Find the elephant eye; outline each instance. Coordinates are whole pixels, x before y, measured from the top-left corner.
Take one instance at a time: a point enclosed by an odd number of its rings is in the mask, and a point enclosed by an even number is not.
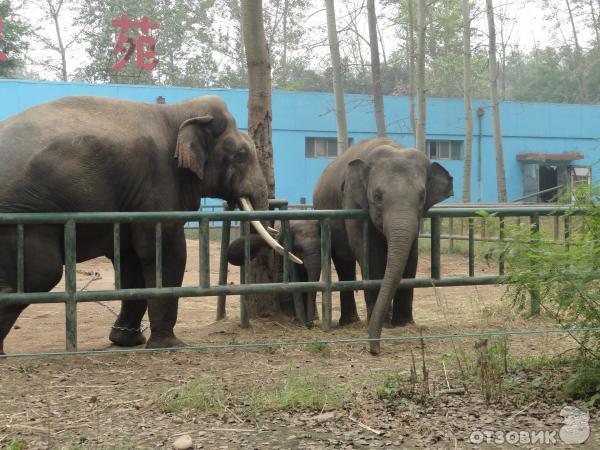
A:
[[[243,149],[235,153],[234,157],[234,161],[237,163],[243,163],[247,161],[249,157],[249,153],[247,150]]]
[[[383,194],[381,190],[377,189],[376,189],[374,194],[374,198],[375,202],[379,203],[382,202],[383,198]]]

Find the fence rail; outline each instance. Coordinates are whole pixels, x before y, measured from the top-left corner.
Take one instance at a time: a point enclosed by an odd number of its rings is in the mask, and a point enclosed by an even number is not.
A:
[[[362,221],[366,245],[363,250],[368,253],[368,213],[360,210],[286,210],[285,201],[274,201],[274,205],[283,210],[273,211],[128,212],[58,213],[0,213],[0,225],[16,225],[17,257],[15,262],[17,269],[16,293],[0,293],[0,304],[62,303],[66,304],[66,330],[67,352],[77,351],[77,302],[117,300],[136,300],[169,296],[188,297],[218,296],[218,316],[224,317],[227,295],[240,295],[241,327],[249,327],[249,295],[265,293],[293,293],[296,318],[303,323],[309,323],[313,317],[310,310],[306,312],[300,293],[305,292],[322,292],[322,327],[324,331],[331,329],[332,292],[376,288],[381,285],[381,280],[369,280],[369,267],[362,267],[364,280],[333,282],[331,263],[331,221],[337,219],[356,219]],[[431,220],[431,278],[403,279],[398,287],[413,288],[497,284],[505,282],[503,260],[501,256],[498,275],[475,276],[474,229],[474,218],[480,217],[482,209],[488,217],[496,217],[501,225],[499,240],[503,240],[503,224],[506,217],[529,217],[533,229],[539,229],[539,216],[560,216],[566,214],[581,214],[585,210],[553,206],[535,206],[497,207],[461,206],[432,208],[425,216]],[[294,266],[284,257],[284,278],[282,283],[250,284],[250,220],[281,220],[286,251],[290,248],[290,236],[287,221],[292,220],[319,220],[321,224],[322,254],[322,282],[297,282]],[[25,292],[24,274],[25,266],[24,244],[27,234],[27,225],[55,224],[64,226],[65,266],[65,292]],[[76,236],[77,224],[113,224],[115,288],[111,290],[78,291],[76,279]],[[163,287],[162,282],[162,223],[173,223],[197,222],[199,234],[199,285],[192,287]],[[155,258],[156,288],[121,289],[121,224],[153,223],[155,227]],[[468,240],[469,276],[442,277],[441,256],[441,219],[446,218],[468,218]],[[245,261],[241,268],[241,284],[227,285],[227,264],[225,253],[230,237],[231,221],[241,221],[241,234],[245,242]],[[218,286],[211,285],[209,277],[209,225],[216,220],[223,223]],[[539,299],[533,294],[531,308],[534,313],[539,311]],[[569,229],[565,221],[565,236],[568,237]]]

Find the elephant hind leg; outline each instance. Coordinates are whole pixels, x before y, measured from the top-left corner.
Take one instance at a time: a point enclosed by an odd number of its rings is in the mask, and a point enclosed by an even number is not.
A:
[[[24,269],[25,292],[48,292],[59,282],[63,274],[63,266],[61,242],[62,227],[48,226],[32,226],[25,226]],[[13,293],[17,291],[16,286],[16,233],[13,229],[0,235],[0,275],[0,293]],[[14,325],[21,313],[28,305],[0,304],[0,354],[4,354],[4,340]]]
[[[5,355],[4,350],[4,340],[12,328],[21,313],[28,305],[2,305],[0,308],[0,355]],[[0,293],[11,293],[16,291],[8,287],[3,287],[0,283]]]

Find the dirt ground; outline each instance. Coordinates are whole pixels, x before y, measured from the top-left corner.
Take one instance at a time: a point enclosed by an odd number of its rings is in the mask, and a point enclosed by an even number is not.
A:
[[[489,430],[520,431],[555,430],[557,438],[563,419],[559,414],[566,401],[550,387],[548,382],[566,376],[559,369],[543,374],[542,383],[532,373],[513,370],[511,387],[489,403],[485,399],[475,377],[465,377],[464,372],[477,372],[476,337],[455,339],[383,343],[381,356],[371,357],[364,344],[320,346],[275,346],[251,349],[230,349],[132,354],[8,358],[0,360],[0,449],[18,441],[28,448],[168,448],[181,435],[189,434],[195,448],[448,448],[483,447],[469,442],[470,433]],[[384,330],[384,336],[431,335],[498,330],[553,328],[553,322],[543,317],[527,318],[502,298],[504,287],[481,286],[416,290],[415,299],[415,326]],[[287,321],[254,320],[247,331],[239,327],[239,297],[228,297],[226,320],[215,323],[216,298],[182,299],[176,331],[179,338],[190,344],[237,344],[267,342],[285,342],[365,337],[364,325],[336,328],[325,334],[318,326],[309,330]],[[24,311],[5,343],[7,353],[50,352],[64,350],[64,305],[33,305]],[[320,398],[319,407],[293,406],[284,408],[264,407],[249,415],[247,402],[243,399],[266,388],[276,390],[300,374],[343,393],[343,400],[329,403]],[[78,345],[80,350],[109,349],[107,336],[115,315],[103,305],[90,303],[78,305]],[[574,341],[560,333],[508,337],[508,360],[564,354],[574,347]],[[192,408],[169,410],[161,402],[186,384],[198,381],[228,394],[218,407],[202,411]],[[410,378],[411,367],[417,368],[417,390],[429,389],[428,395],[408,395],[392,401],[377,392],[391,373]],[[112,267],[108,260],[99,259],[78,265],[78,287],[84,286],[97,271],[101,276],[88,289],[112,289]],[[198,242],[188,241],[188,267],[183,285],[198,284]],[[467,259],[459,255],[442,255],[443,275],[466,275]],[[581,448],[600,448],[600,419],[597,408],[590,411],[591,436]],[[217,284],[218,244],[211,242],[211,283]],[[421,257],[418,276],[428,276],[429,258]],[[477,262],[479,273],[495,273],[496,268]],[[339,316],[339,297],[334,293],[334,322]],[[230,266],[230,280],[237,282],[240,271]],[[364,303],[359,293],[357,300],[361,317],[365,317]],[[118,311],[118,302],[108,303]]]

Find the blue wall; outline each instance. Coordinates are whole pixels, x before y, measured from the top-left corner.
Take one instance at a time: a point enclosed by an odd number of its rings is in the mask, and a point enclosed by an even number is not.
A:
[[[575,161],[576,165],[592,165],[600,160],[600,105],[536,104],[504,101],[500,104],[508,200],[522,197],[521,174],[516,157],[517,153],[564,153],[576,151],[584,154],[585,160]],[[313,187],[329,159],[305,158],[305,137],[335,137],[334,101],[331,94],[274,91],[273,96],[273,138],[277,196],[296,204],[304,196],[311,203]],[[75,95],[98,95],[154,103],[159,95],[165,97],[167,103],[175,103],[191,97],[210,94],[221,96],[227,103],[242,130],[247,125],[247,90],[176,88],[122,85],[97,85],[78,83],[64,83],[0,80],[0,120],[34,105],[64,96]],[[473,102],[474,126],[472,189],[472,201],[493,202],[497,200],[491,109],[488,101],[477,100]],[[464,139],[464,116],[462,99],[431,99],[427,100],[427,139]],[[360,95],[346,95],[349,135],[356,142],[376,135],[371,97]],[[386,121],[390,137],[407,146],[414,145],[409,120],[409,105],[407,97],[385,97]],[[454,177],[456,196],[449,201],[458,201],[462,190],[463,160],[448,161],[440,161]],[[485,110],[482,119],[482,175],[481,192],[478,192],[477,145],[478,124],[476,114],[479,105]],[[596,165],[592,170],[594,181],[600,181],[600,166]]]

